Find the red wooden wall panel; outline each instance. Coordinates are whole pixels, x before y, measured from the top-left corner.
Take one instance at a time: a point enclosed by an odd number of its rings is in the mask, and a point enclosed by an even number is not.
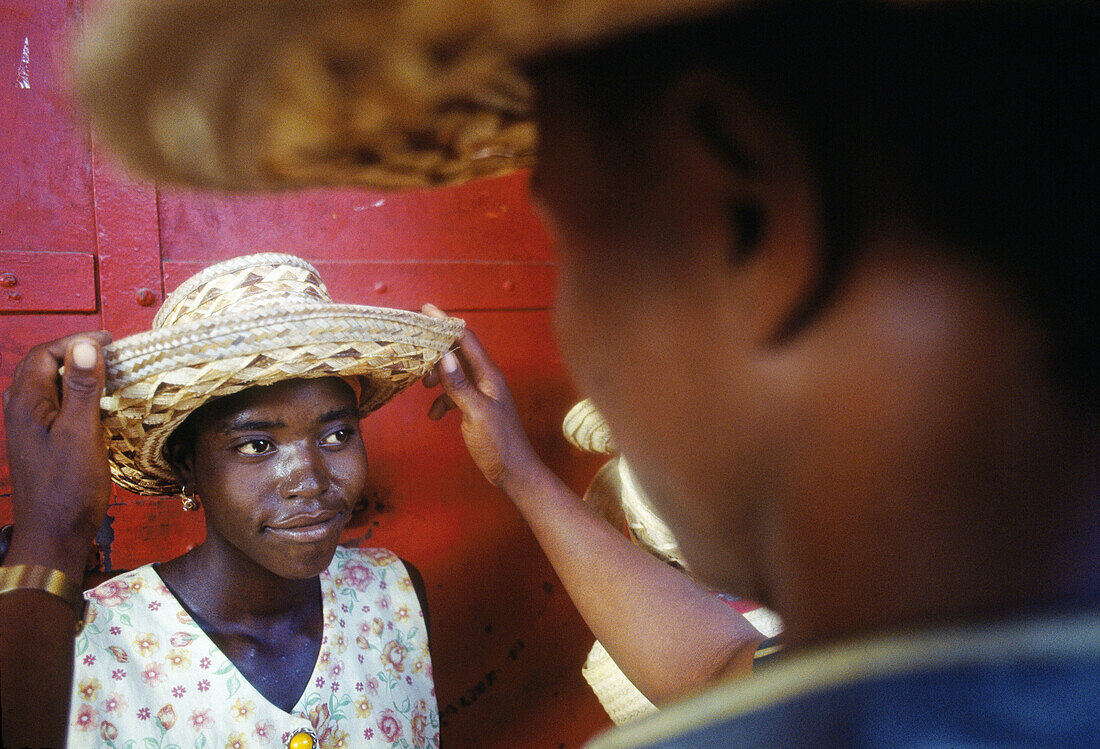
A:
[[[551,257],[550,242],[526,200],[525,181],[517,176],[454,188],[393,194],[356,189],[307,191],[269,195],[215,195],[176,189],[162,189],[158,200],[163,230],[163,256],[170,261],[229,257],[255,251],[287,251],[318,259],[344,260],[351,256],[371,260],[430,261],[461,259],[509,262],[546,262]]]
[[[36,342],[83,329],[105,328],[118,337],[146,328],[165,293],[201,267],[220,259],[255,251],[290,251],[316,263],[336,300],[416,309],[427,300],[465,317],[500,363],[514,390],[529,433],[540,454],[576,489],[583,489],[597,464],[569,449],[560,435],[560,420],[575,398],[548,329],[554,269],[551,243],[526,199],[524,174],[435,191],[391,195],[351,189],[265,195],[213,195],[141,182],[114,167],[68,110],[55,69],[71,27],[79,26],[84,8],[75,0],[0,0],[0,387],[8,386],[15,362]],[[484,481],[464,451],[454,413],[438,424],[425,416],[434,394],[417,387],[363,422],[371,467],[366,507],[350,524],[345,540],[388,546],[417,565],[426,579],[433,631],[432,649],[444,747],[575,747],[608,721],[578,672],[592,638],[508,498]],[[139,498],[115,489],[112,497],[110,567],[124,569],[177,555],[203,539],[202,513],[184,513],[173,498]],[[10,483],[6,461],[0,461],[0,522],[10,521]],[[24,46],[30,49],[30,66],[22,66]],[[18,281],[5,287],[5,271]],[[25,68],[31,88],[21,87]]]
[[[155,185],[132,178],[113,166],[97,146],[93,153],[95,197],[96,237],[101,297],[102,325],[117,338],[148,329],[163,298],[159,228]]]
[[[0,153],[5,167],[0,172],[0,249],[92,253],[94,228],[91,168],[86,129],[76,124],[70,115],[59,76],[72,30],[81,21],[82,5],[78,0],[51,0],[42,3],[29,0],[0,0]]]
[[[57,312],[61,311],[94,312],[98,309],[95,281],[94,259],[91,254],[71,252],[17,251],[5,249],[0,256],[0,312]]]

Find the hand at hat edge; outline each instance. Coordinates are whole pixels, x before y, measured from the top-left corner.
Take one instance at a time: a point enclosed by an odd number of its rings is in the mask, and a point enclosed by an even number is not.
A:
[[[99,408],[104,382],[104,362],[101,348],[112,340],[108,333],[98,331],[74,334],[35,346],[17,366],[12,383],[3,396],[7,450],[13,493],[14,533],[4,564],[41,564],[80,578],[92,541],[105,513],[110,495],[110,480]],[[64,376],[58,372],[64,364]]]
[[[440,420],[449,411],[456,408],[462,413],[461,431],[465,445],[475,463],[489,482],[511,494],[511,486],[529,481],[530,474],[547,470],[535,453],[523,429],[511,392],[501,371],[473,332],[467,327],[459,340],[457,349],[445,355],[424,380],[426,387],[442,386],[443,393],[436,398],[428,411],[429,419]],[[447,315],[432,305],[424,305],[423,313],[442,319]]]

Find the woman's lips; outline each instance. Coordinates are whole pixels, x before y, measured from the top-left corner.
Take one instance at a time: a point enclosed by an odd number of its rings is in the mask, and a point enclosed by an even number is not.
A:
[[[312,542],[322,540],[340,526],[340,522],[345,514],[341,512],[326,512],[315,514],[294,516],[281,521],[275,524],[266,526],[266,530],[284,539],[299,542]]]

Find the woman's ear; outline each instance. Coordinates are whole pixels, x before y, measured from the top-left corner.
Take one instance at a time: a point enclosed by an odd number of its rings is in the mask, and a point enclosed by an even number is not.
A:
[[[729,285],[727,297],[738,326],[761,345],[770,345],[815,285],[820,268],[821,234],[817,189],[807,150],[782,118],[756,100],[726,75],[707,70],[687,70],[669,86],[658,104],[669,158],[664,165],[697,203],[692,219],[709,224],[723,255],[714,261]]]
[[[193,488],[195,483],[193,455],[194,451],[193,445],[190,440],[170,438],[166,446],[166,456],[179,484],[186,488]]]

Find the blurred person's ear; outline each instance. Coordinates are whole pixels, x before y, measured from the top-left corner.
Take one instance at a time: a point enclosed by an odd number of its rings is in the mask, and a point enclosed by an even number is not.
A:
[[[669,160],[663,165],[691,195],[698,220],[723,236],[711,245],[723,249],[716,263],[730,287],[728,297],[740,328],[753,344],[767,346],[782,336],[782,331],[816,285],[821,264],[821,226],[818,195],[808,154],[789,126],[730,81],[711,72],[695,69],[686,72],[669,86],[659,101],[658,114]]]

